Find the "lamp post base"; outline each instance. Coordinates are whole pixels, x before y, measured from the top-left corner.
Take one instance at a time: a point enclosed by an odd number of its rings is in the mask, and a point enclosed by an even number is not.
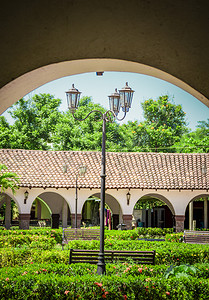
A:
[[[100,275],[105,275],[106,273],[106,267],[104,259],[104,253],[99,253],[97,267],[97,274]]]

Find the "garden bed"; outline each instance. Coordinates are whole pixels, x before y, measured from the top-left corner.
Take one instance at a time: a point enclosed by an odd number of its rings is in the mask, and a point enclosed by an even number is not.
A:
[[[114,263],[106,265],[106,276],[96,275],[97,267],[89,264],[68,264],[70,248],[99,250],[99,241],[70,241],[63,251],[61,249],[62,229],[55,230],[44,228],[29,230],[30,231],[12,230],[0,230],[0,299],[77,299],[89,300],[104,299],[167,299],[208,299],[209,289],[209,245],[203,245],[185,244],[180,242],[181,234],[175,234],[165,230],[161,232],[157,229],[142,231],[137,230],[123,231],[105,231],[105,249],[110,250],[156,250],[155,266],[136,264],[130,260],[125,263]],[[182,268],[187,264],[195,268],[195,273],[189,273],[173,275],[166,278],[166,270],[172,265]],[[154,241],[139,240],[140,237],[154,239]],[[160,237],[166,241],[156,241]]]

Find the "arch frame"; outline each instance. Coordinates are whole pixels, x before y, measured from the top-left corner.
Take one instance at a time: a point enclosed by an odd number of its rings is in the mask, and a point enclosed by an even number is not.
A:
[[[0,194],[1,197],[1,194],[5,194],[5,195],[10,197],[12,201],[13,200],[14,201],[18,208],[18,212],[20,213],[20,206],[19,202],[16,198],[14,194],[13,194],[11,190],[11,192],[7,190],[8,191],[5,191],[1,193]]]
[[[152,197],[165,203],[166,205],[167,203],[167,205],[171,211],[173,215],[175,215],[175,211],[173,206],[171,202],[163,195],[158,193],[147,193],[146,195],[146,193],[142,196],[141,196],[135,204],[139,201],[140,201],[141,198],[146,197]]]
[[[0,100],[1,98],[0,114],[17,101],[33,90],[51,81],[67,76],[85,73],[103,71],[109,71],[124,72],[137,73],[152,76],[167,81],[181,88],[195,97],[207,106],[209,107],[209,101],[205,96],[180,79],[166,72],[151,66],[136,62],[119,59],[102,58],[80,59],[69,61],[65,61],[44,66],[26,73],[20,76],[7,84],[0,89]]]

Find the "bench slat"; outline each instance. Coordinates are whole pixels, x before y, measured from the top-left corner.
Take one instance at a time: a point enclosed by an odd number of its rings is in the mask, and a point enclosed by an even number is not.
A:
[[[131,260],[135,261],[146,264],[154,264],[155,260],[155,251],[122,251],[106,250],[104,251],[105,259],[108,262],[121,261],[127,261],[128,258],[133,259]],[[74,249],[70,249],[70,252],[69,263],[78,263],[78,262],[82,263],[89,262],[87,263],[97,264],[98,260],[99,250],[86,250]]]
[[[208,231],[202,232],[204,231],[189,231],[186,230],[185,229],[184,234],[183,238],[185,243],[198,243],[205,244],[209,243],[209,233]]]
[[[75,229],[71,228],[63,228],[62,243],[62,251],[64,248],[64,246],[66,243],[67,245],[70,240],[99,240],[100,236],[100,229],[83,229],[79,228]]]

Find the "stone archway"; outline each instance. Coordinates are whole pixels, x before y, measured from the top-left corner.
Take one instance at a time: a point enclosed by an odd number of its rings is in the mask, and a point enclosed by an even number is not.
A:
[[[146,194],[141,197],[135,204],[133,213],[136,223],[137,226],[142,227],[150,227],[169,228],[173,228],[174,226],[174,214],[175,214],[173,206],[168,199],[161,195],[160,194],[150,193],[151,194]]]
[[[2,221],[1,219],[1,224],[5,226],[6,229],[11,229],[9,228],[13,225],[17,225],[16,226],[19,224],[18,220],[18,216],[20,211],[19,207],[19,203],[16,201],[15,197],[5,192],[1,193],[0,194],[0,207],[1,217],[3,217]],[[2,209],[2,213],[1,210],[1,208]],[[4,210],[3,208],[4,205]],[[3,215],[4,213],[4,217]]]
[[[169,82],[181,88],[189,93],[205,104],[208,105],[206,98],[194,89],[187,84],[181,80],[159,69],[146,65],[139,63],[129,61],[114,59],[85,59],[73,61],[62,62],[45,66],[25,74],[19,77],[10,83],[0,89],[0,98],[2,102],[0,106],[0,113],[1,113],[21,98],[33,90],[51,81],[67,76],[85,73],[90,72],[95,72],[100,70],[105,71],[111,71],[128,72],[149,75]]]
[[[206,228],[204,229],[209,229],[209,221],[208,223],[209,217],[209,203],[208,205],[209,198],[208,194],[206,194],[202,193],[194,197],[189,203],[186,208],[185,213],[185,228],[191,230],[195,230],[196,228],[201,229]]]
[[[107,193],[105,195],[105,202],[108,206],[110,208],[110,212],[109,211],[108,214],[108,219],[109,217],[109,213],[110,213],[111,219],[111,228],[113,229],[117,229],[117,225],[119,224],[122,219],[122,211],[119,203],[116,198],[111,195]],[[97,223],[99,224],[98,220],[99,204],[100,202],[98,201],[100,198],[100,193],[95,193],[91,195],[90,198],[95,197],[99,199],[95,201],[96,207],[94,207],[94,213],[98,214],[97,215]],[[108,225],[108,222],[107,223]]]
[[[45,202],[45,203],[49,208],[51,211],[51,227],[54,228],[59,228],[60,220],[62,223],[62,227],[66,228],[68,224],[69,221],[70,223],[70,210],[67,201],[59,194],[55,192],[46,192],[42,193],[36,197],[37,213],[37,217],[39,214],[39,219],[44,211],[40,211],[43,209],[43,205],[41,205],[41,201]]]

